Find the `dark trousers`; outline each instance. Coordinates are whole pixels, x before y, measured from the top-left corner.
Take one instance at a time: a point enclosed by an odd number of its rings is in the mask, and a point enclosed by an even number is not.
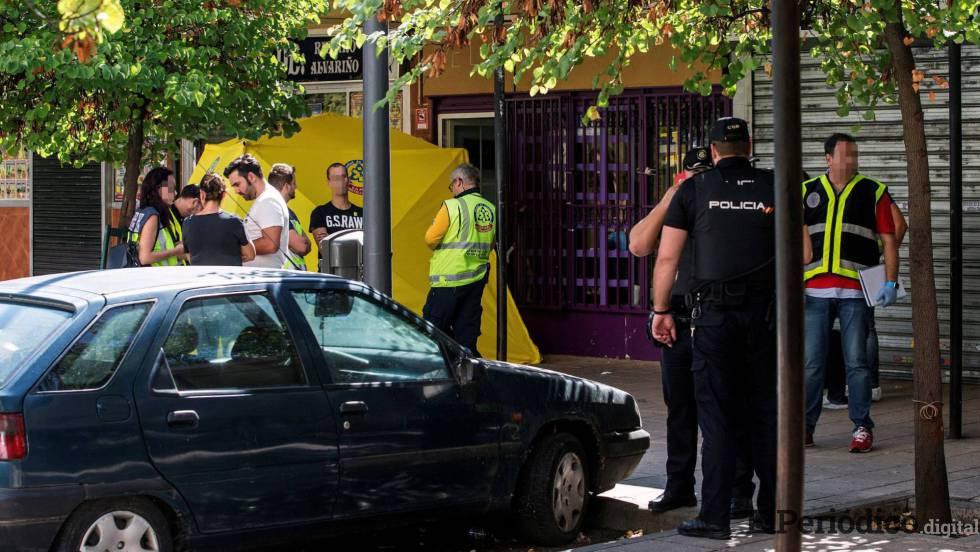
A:
[[[697,458],[698,428],[697,403],[695,399],[694,375],[692,371],[693,352],[691,347],[690,326],[688,322],[676,319],[677,326],[677,340],[672,347],[662,349],[661,367],[663,395],[667,410],[667,459],[666,464],[667,482],[665,492],[669,494],[684,494],[693,493],[695,485],[695,471]],[[733,496],[752,499],[755,490],[749,442],[746,424],[739,424],[738,447],[735,481],[733,489]]]
[[[775,507],[776,451],[776,334],[768,319],[770,301],[764,297],[735,309],[708,309],[696,323],[697,328],[693,340],[693,371],[699,423],[703,436],[702,469],[703,473],[701,519],[709,523],[727,526],[730,521],[730,505],[734,484],[739,440],[751,445],[751,463],[760,483],[756,509],[767,520],[774,520]],[[739,436],[739,424],[745,424],[744,437]]]
[[[835,329],[831,333],[830,345],[828,357],[825,370],[825,377],[826,387],[828,391],[827,398],[838,403],[845,403],[847,400],[845,388],[846,384],[846,375],[840,331]]]
[[[481,333],[482,306],[481,301],[484,289],[487,282],[487,276],[480,281],[457,287],[434,287],[430,289],[423,311],[423,317],[476,355],[480,356],[477,347],[477,340]]]

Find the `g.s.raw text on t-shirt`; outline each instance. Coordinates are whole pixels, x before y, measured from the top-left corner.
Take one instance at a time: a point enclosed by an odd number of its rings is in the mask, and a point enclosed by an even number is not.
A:
[[[363,218],[359,216],[337,215],[326,215],[326,227],[339,227],[347,229],[362,229],[363,225]]]

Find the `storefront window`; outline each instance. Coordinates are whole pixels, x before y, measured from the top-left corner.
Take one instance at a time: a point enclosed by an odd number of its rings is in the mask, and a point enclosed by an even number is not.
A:
[[[442,139],[441,146],[447,147],[467,149],[469,162],[479,168],[481,173],[481,194],[490,201],[496,203],[495,143],[494,138],[494,120],[492,116],[469,116],[457,118],[445,118],[441,121],[442,125]]]
[[[307,94],[305,98],[307,103],[310,107],[312,115],[318,115],[324,113],[331,113],[339,115],[347,115],[347,93],[343,92],[329,92],[325,93],[315,93]]]
[[[2,154],[2,164],[0,164],[0,200],[29,200],[31,196],[31,169],[29,153],[22,149],[16,152]]]

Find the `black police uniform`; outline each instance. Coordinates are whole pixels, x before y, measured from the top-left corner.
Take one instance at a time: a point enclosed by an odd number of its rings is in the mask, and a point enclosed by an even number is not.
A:
[[[688,240],[693,241],[694,273],[689,303],[692,307],[694,388],[700,427],[704,438],[702,465],[703,470],[701,521],[727,529],[741,423],[747,424],[747,441],[751,442],[752,464],[760,485],[757,507],[765,527],[772,527],[775,506],[776,397],[776,347],[773,304],[775,281],[772,259],[774,254],[773,178],[770,172],[753,168],[746,158],[723,158],[715,168],[686,181],[678,191],[667,213],[665,225],[688,231]]]
[[[690,239],[686,244],[678,266],[678,274],[672,290],[671,309],[676,325],[677,339],[670,348],[662,348],[661,367],[663,397],[667,408],[667,458],[666,463],[667,483],[661,500],[651,502],[650,508],[655,511],[665,511],[678,507],[696,505],[694,494],[698,438],[698,422],[692,368],[693,356],[690,338],[690,308],[685,308],[686,296],[691,289],[691,243]],[[745,503],[750,511],[755,488],[752,480],[751,447],[745,445],[747,441],[744,424],[740,424],[737,438],[739,442],[732,514],[747,515]],[[692,148],[684,158],[684,169],[690,171],[711,166],[710,151],[706,148]]]

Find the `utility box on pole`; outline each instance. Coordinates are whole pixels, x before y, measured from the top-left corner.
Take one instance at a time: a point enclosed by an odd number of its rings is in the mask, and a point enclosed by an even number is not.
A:
[[[363,281],[364,272],[363,251],[363,244],[364,234],[362,230],[351,229],[331,233],[318,244],[321,255],[319,262],[319,272],[338,276],[352,280]]]

